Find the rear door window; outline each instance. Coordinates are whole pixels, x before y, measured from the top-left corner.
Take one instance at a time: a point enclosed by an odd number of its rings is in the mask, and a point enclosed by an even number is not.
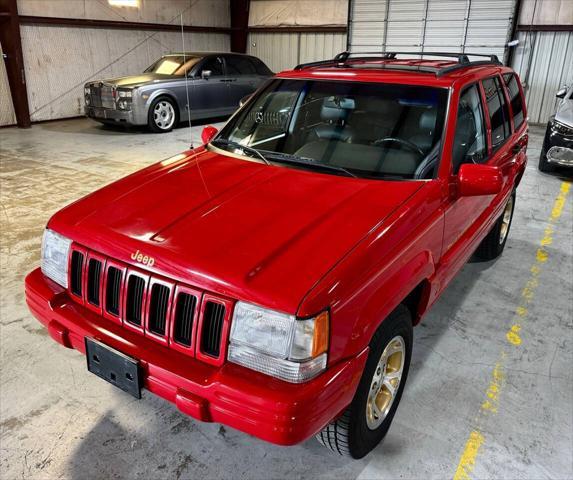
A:
[[[514,121],[514,126],[516,130],[523,124],[524,120],[524,111],[522,99],[520,90],[516,76],[510,73],[503,76],[504,81],[508,90],[511,104],[513,117]]]
[[[482,82],[485,92],[491,127],[491,135],[492,147],[494,151],[500,147],[511,134],[508,108],[499,78],[494,77],[486,79]]]
[[[236,56],[228,56],[226,58],[227,74],[231,76],[242,75],[255,75],[256,73],[255,69],[253,65],[248,58]]]

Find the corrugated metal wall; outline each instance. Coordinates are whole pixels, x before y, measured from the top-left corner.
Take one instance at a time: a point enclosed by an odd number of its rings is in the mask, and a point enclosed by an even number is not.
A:
[[[505,48],[511,30],[516,0],[352,0],[350,24],[350,49],[354,51],[376,51],[389,50],[426,51],[483,52],[497,54],[500,58],[504,58]]]
[[[519,32],[519,45],[516,50],[512,64],[513,68],[518,72],[525,86],[526,101],[530,123],[546,123],[554,111],[557,101],[555,94],[565,84],[571,85],[573,81],[573,32]]]
[[[268,33],[254,32],[249,34],[248,53],[260,58],[275,72],[292,68],[299,63],[308,62],[330,58],[346,49],[346,34],[340,33]]]
[[[10,92],[7,75],[2,53],[2,48],[0,44],[0,126],[11,125],[16,124],[16,119],[12,102]]]
[[[226,27],[230,27],[229,0],[138,0],[138,7],[123,7],[110,5],[108,0],[17,0],[19,14],[23,15],[123,21],[158,23],[162,24],[171,23],[174,18],[179,22],[179,14],[183,11],[183,24],[188,25],[196,25]]]
[[[163,54],[182,50],[182,38],[179,32],[158,32],[131,30],[115,30],[25,25],[21,27],[22,42],[31,118],[34,121],[71,117],[83,114],[83,84],[90,80],[135,74],[140,73]],[[229,35],[206,33],[185,33],[185,50],[205,51],[210,50],[229,51]]]
[[[94,28],[42,25],[21,25],[21,35],[31,117],[32,121],[56,119],[81,115],[83,102],[83,84],[89,80],[140,73],[162,54],[182,50],[182,35],[178,32]],[[34,0],[18,0],[18,8],[21,15],[67,17],[121,21],[180,24],[180,13],[185,25],[228,27],[230,23],[229,0],[140,0],[139,8],[111,7],[107,1],[81,0],[60,0],[56,1]],[[185,49],[201,51],[230,51],[230,38],[228,34],[209,33],[185,33]]]

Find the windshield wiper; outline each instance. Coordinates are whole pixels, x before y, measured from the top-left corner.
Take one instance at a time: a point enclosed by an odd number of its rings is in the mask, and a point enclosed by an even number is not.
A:
[[[225,146],[234,147],[241,150],[254,154],[260,158],[265,164],[270,165],[269,160],[258,150],[252,147],[247,146],[243,145],[238,142],[226,139],[220,138],[212,141],[211,143],[215,145],[218,144]]]
[[[267,152],[267,157],[273,161],[295,164],[327,170],[335,171],[351,177],[358,178],[358,176],[343,167],[321,163],[311,158],[304,157],[276,152]]]

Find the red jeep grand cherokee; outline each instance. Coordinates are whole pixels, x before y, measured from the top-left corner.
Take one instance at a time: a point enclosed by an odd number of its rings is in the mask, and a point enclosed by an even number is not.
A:
[[[295,444],[315,435],[325,446],[358,459],[375,447],[387,432],[404,389],[412,351],[412,329],[473,253],[484,259],[495,259],[504,249],[512,217],[516,189],[526,165],[527,126],[523,95],[517,75],[492,57],[472,62],[464,55],[434,55],[445,60],[401,60],[391,53],[370,57],[342,53],[333,60],[303,65],[282,73],[260,88],[218,133],[212,126],[203,130],[205,145],[130,175],[61,210],[50,219],[43,238],[42,265],[26,278],[26,299],[31,310],[58,343],[85,353],[89,370],[135,396],[144,388],[176,404],[181,411],[203,421],[220,422],[279,445]]]

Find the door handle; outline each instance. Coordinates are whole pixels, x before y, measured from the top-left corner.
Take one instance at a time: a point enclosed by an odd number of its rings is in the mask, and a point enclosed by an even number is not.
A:
[[[520,153],[523,147],[523,146],[519,144],[515,144],[512,148],[512,153],[516,155]]]

